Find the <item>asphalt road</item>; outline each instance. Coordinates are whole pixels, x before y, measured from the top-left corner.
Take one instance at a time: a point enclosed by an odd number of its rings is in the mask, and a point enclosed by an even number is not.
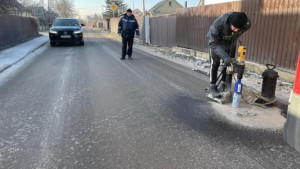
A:
[[[245,168],[265,169],[300,168],[300,155],[283,141],[282,131],[251,129],[231,124],[216,116],[204,95],[204,89],[208,84],[208,78],[192,71],[188,68],[157,57],[139,50],[134,49],[133,60],[120,61],[121,43],[101,36],[98,31],[88,31],[85,46],[67,46],[51,47],[47,43],[46,49],[31,62],[20,70],[12,77],[0,86],[0,168],[9,169],[57,168],[62,169],[84,169],[151,168],[155,169],[196,168],[226,168],[230,169]]]

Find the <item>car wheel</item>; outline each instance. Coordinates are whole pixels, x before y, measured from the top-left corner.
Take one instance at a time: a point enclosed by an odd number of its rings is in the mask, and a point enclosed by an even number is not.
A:
[[[79,42],[81,43],[78,45],[83,46],[84,46],[84,41],[81,41],[83,42]]]
[[[52,47],[57,45],[56,44],[55,42],[54,42],[50,42],[50,44]]]

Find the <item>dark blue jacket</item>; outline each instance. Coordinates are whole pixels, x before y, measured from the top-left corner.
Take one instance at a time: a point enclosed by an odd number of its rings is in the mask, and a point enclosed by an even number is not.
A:
[[[134,15],[130,16],[130,17],[125,13],[121,18],[119,22],[119,26],[118,31],[119,35],[121,32],[122,37],[125,38],[134,38],[135,33],[137,30],[137,35],[139,35],[139,30],[138,32],[139,26],[136,19]]]

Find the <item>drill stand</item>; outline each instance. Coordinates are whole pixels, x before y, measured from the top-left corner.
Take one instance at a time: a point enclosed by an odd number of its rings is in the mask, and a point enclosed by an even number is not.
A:
[[[221,104],[231,102],[233,97],[232,86],[232,82],[233,76],[236,72],[238,80],[241,80],[243,77],[245,66],[244,64],[240,64],[234,61],[233,60],[233,64],[230,66],[225,66],[224,63],[221,63],[221,71],[218,76],[217,79],[217,85],[216,83],[218,90],[221,86],[222,80],[224,75],[226,76],[225,87],[224,91],[222,91],[220,92],[221,96],[220,98],[215,98],[210,95],[209,96],[210,90],[210,88],[206,88],[205,91],[207,97]]]

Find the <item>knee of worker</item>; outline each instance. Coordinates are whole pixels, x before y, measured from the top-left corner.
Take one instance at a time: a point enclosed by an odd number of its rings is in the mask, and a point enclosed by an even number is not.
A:
[[[212,69],[218,69],[220,65],[220,61],[212,60],[211,65]]]

